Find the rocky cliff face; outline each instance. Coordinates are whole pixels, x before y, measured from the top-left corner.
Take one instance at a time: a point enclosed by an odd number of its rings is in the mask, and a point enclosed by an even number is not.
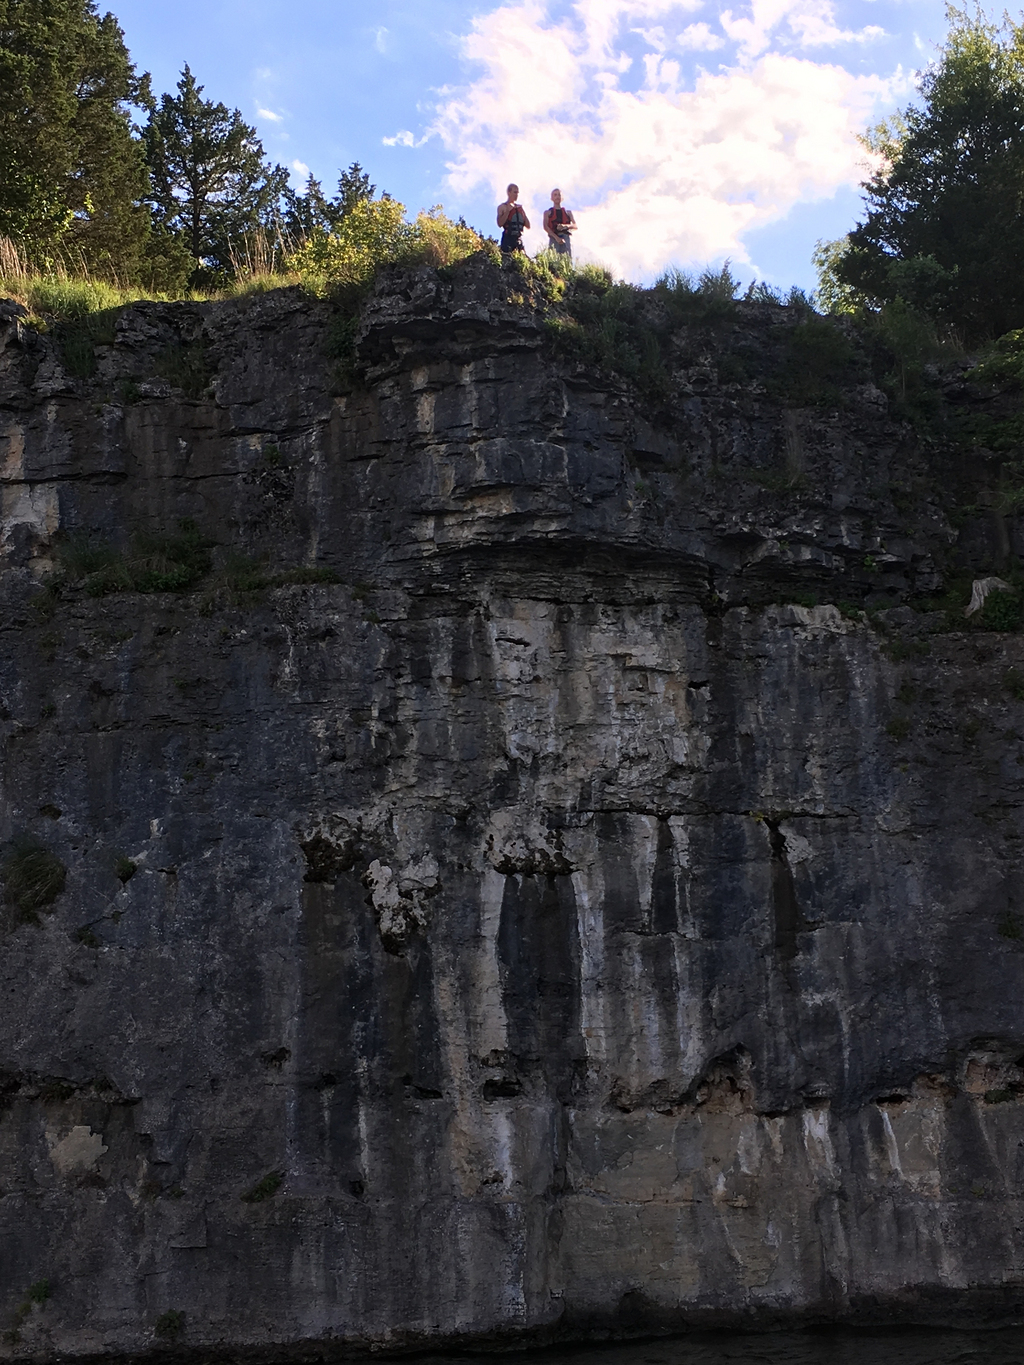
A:
[[[673,399],[645,404],[612,379],[551,359],[540,320],[489,267],[470,265],[446,281],[429,269],[388,279],[363,313],[355,383],[329,358],[330,309],[287,293],[222,305],[139,305],[126,311],[86,380],[7,306],[1,330],[0,837],[10,840],[0,968],[0,1350],[10,1358],[412,1343],[808,1318],[1011,1318],[1024,1300],[1024,893],[1021,889],[1024,653],[1019,635],[950,630],[948,617],[905,605],[935,590],[953,553],[985,561],[985,522],[950,524],[943,480],[863,376],[831,407],[785,408],[755,378],[729,383],[719,359],[737,340],[766,357],[801,319],[771,305],[743,307],[715,333],[679,336]],[[157,544],[185,518],[209,563],[187,592],[151,591],[178,562]],[[36,902],[22,872],[33,856],[65,871]],[[869,618],[842,604],[898,603]]]

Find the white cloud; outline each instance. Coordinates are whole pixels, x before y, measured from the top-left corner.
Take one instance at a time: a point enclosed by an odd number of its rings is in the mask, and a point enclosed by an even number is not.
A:
[[[688,25],[677,37],[676,42],[677,47],[684,49],[699,50],[715,50],[724,46],[725,39],[712,33],[706,21]]]
[[[830,0],[752,0],[747,9],[720,12],[705,0],[575,0],[567,17],[555,18],[547,0],[511,0],[478,20],[463,41],[464,55],[481,66],[473,83],[444,95],[434,127],[449,149],[449,182],[458,196],[490,183],[498,201],[507,180],[515,178],[536,226],[552,185],[560,184],[581,223],[576,245],[627,276],[649,276],[673,261],[748,260],[743,234],[783,217],[798,201],[826,198],[864,178],[865,153],[856,136],[878,109],[906,91],[903,77],[852,74],[836,62],[813,59],[824,49],[869,42],[881,29],[840,29]],[[690,53],[723,50],[728,63],[714,70],[694,69]],[[531,250],[545,244],[536,227],[527,240]],[[637,36],[647,50],[636,55]]]
[[[388,49],[388,43],[389,31],[387,27],[381,26],[373,29],[374,37],[374,48],[382,55],[386,54]]]
[[[273,123],[280,123],[284,121],[283,116],[269,109],[258,107],[257,114],[260,118]]]
[[[418,140],[410,130],[401,130],[392,137],[384,137],[381,142],[387,146],[399,146],[417,148],[425,144],[433,134],[429,132]]]
[[[300,160],[296,159],[291,162],[292,170],[301,177],[308,177],[310,173],[310,167]]]

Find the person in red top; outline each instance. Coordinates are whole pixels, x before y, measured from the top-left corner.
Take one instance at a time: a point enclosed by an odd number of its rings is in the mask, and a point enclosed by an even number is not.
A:
[[[572,256],[571,235],[577,227],[573,212],[562,207],[562,192],[557,188],[551,191],[552,207],[544,211],[543,226],[548,236],[551,249],[559,254]]]
[[[503,230],[500,246],[501,252],[506,255],[523,251],[522,238],[523,229],[530,229],[530,223],[524,209],[517,203],[519,191],[517,184],[509,184],[507,188],[507,200],[497,208],[497,224]]]

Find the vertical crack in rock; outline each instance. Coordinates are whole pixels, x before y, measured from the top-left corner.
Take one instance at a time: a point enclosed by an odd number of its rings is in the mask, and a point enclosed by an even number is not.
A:
[[[790,962],[796,957],[798,950],[798,934],[808,926],[801,912],[796,893],[792,869],[788,858],[786,837],[781,828],[781,817],[766,817],[764,822],[769,834],[771,869],[771,887],[773,918],[775,929],[775,948],[783,962]]]

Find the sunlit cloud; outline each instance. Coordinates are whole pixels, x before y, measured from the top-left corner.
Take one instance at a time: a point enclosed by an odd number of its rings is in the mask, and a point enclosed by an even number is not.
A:
[[[377,51],[382,54],[387,54],[387,42],[389,35],[389,31],[387,27],[381,26],[373,29],[374,37],[374,46]]]
[[[908,87],[902,71],[885,77],[851,72],[842,65],[842,53],[862,49],[883,33],[880,27],[842,28],[830,0],[758,0],[720,12],[705,0],[577,0],[557,17],[549,0],[511,0],[478,20],[463,41],[463,56],[478,68],[472,83],[443,95],[434,126],[449,152],[448,178],[455,195],[467,196],[490,184],[498,201],[509,178],[516,180],[536,226],[552,185],[559,183],[581,222],[576,247],[630,277],[649,276],[673,262],[749,261],[744,235],[784,217],[797,202],[825,199],[865,178],[866,154],[857,134]],[[526,240],[532,251],[545,244],[536,227]],[[700,54],[713,52],[721,65],[705,69]],[[388,144],[413,145],[412,134],[402,134]]]
[[[298,175],[304,178],[309,176],[310,172],[310,167],[299,159],[294,159],[291,164],[291,169]]]
[[[266,108],[258,107],[257,114],[260,118],[273,123],[280,123],[284,121],[284,116]]]
[[[418,140],[410,130],[401,130],[393,136],[382,138],[382,143],[387,146],[398,146],[416,148],[425,144],[431,135],[429,132]]]

